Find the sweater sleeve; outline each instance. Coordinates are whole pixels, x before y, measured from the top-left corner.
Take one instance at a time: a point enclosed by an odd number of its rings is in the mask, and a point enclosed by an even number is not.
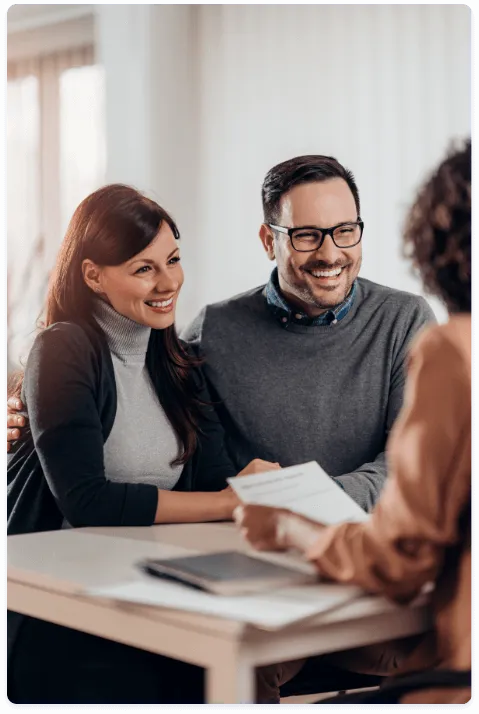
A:
[[[96,398],[96,383],[99,378],[97,357],[87,335],[79,326],[68,323],[59,323],[41,333],[32,347],[26,367],[23,392],[28,412],[34,445],[46,480],[63,515],[72,526],[132,526],[151,525],[154,521],[159,491],[152,485],[110,482],[105,475],[103,450],[104,444],[102,425]]]
[[[406,320],[404,329],[398,334],[398,345],[392,368],[388,399],[386,431],[385,436],[387,438],[400,412],[403,403],[406,371],[405,366],[409,347],[414,339],[425,326],[436,323],[434,314],[424,298],[414,298],[413,307]],[[335,477],[335,481],[366,511],[371,511],[374,507],[386,482],[388,471],[385,451],[381,451],[373,461],[361,465],[355,471]]]
[[[460,540],[460,517],[467,505],[470,491],[471,457],[470,382],[459,352],[451,341],[442,339],[437,327],[423,337],[411,355],[404,407],[391,435],[388,451],[389,479],[369,522],[360,524],[347,523],[325,528],[308,554],[323,575],[340,582],[358,584],[368,591],[383,594],[399,602],[406,602],[415,596],[424,584],[435,580],[443,562],[445,550]]]

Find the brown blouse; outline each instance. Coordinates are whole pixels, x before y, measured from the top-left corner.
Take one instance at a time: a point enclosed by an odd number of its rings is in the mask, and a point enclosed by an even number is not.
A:
[[[401,668],[400,674],[432,667],[471,669],[471,561],[470,538],[471,447],[471,315],[457,315],[446,324],[428,327],[417,337],[410,350],[404,406],[391,432],[387,447],[389,478],[370,520],[360,524],[347,523],[325,528],[308,553],[322,574],[336,581],[358,584],[370,593],[380,593],[399,603],[410,602],[426,583],[436,583],[432,598],[434,630],[424,636]],[[402,702],[467,702],[470,698],[470,690],[436,689],[410,694]]]

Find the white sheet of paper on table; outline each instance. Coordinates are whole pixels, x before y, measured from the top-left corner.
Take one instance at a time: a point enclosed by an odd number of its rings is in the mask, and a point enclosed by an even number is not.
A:
[[[336,608],[361,596],[363,592],[358,587],[324,583],[298,587],[285,588],[274,592],[232,597],[218,596],[196,590],[183,585],[139,574],[135,580],[86,590],[84,594],[108,599],[194,612],[241,621],[268,630],[276,630]],[[315,461],[305,464],[265,473],[229,479],[229,483],[243,502],[286,508],[328,525],[346,521],[361,522],[369,517],[323,470]],[[303,567],[312,567],[304,562]]]
[[[330,584],[323,584],[286,588],[274,592],[237,597],[218,596],[192,589],[186,586],[140,574],[135,581],[97,588],[84,589],[81,594],[115,600],[200,613],[239,621],[254,625],[261,629],[274,630],[282,628],[291,624],[338,607],[362,595],[362,591],[358,587]]]
[[[262,505],[287,509],[321,523],[332,525],[343,522],[359,522],[367,520],[369,516],[315,461],[274,471],[227,479],[229,483],[243,503]]]

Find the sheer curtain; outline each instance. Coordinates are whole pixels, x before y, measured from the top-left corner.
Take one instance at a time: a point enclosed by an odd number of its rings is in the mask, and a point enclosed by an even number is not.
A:
[[[28,332],[35,327],[35,309],[38,313],[42,297],[42,281],[45,272],[37,267],[43,259],[43,238],[40,228],[40,147],[39,86],[38,63],[31,62],[17,67],[18,75],[9,76],[7,87],[7,239],[8,273],[7,295],[8,311],[8,372],[17,365],[24,345],[28,340]]]
[[[40,317],[49,276],[60,243],[74,208],[85,196],[104,182],[105,166],[104,105],[104,82],[102,67],[95,64],[91,46],[8,64],[7,105],[7,227],[8,285],[8,372],[21,365],[34,338],[37,322]]]

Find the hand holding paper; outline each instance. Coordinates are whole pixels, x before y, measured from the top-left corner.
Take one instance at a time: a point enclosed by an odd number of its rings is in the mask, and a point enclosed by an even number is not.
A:
[[[333,479],[327,475],[317,462],[310,462],[305,464],[286,468],[281,470],[228,479],[229,483],[243,503],[262,505],[289,510],[322,524],[331,525],[347,521],[354,522],[366,521],[369,517]]]

